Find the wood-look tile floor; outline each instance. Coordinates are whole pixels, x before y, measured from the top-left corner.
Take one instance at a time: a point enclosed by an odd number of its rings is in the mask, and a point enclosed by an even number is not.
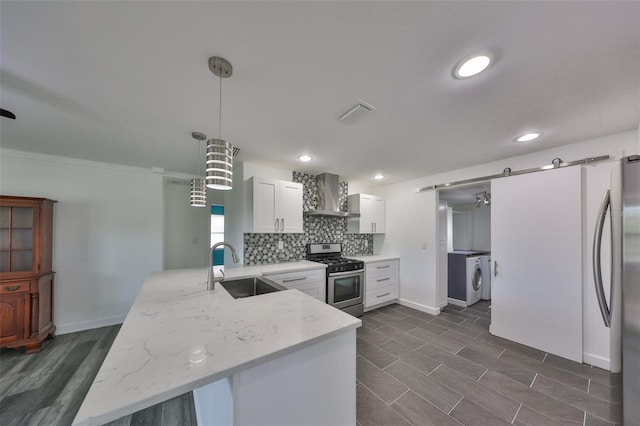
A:
[[[621,422],[620,375],[568,360],[488,334],[490,319],[490,303],[483,301],[466,308],[448,305],[438,317],[399,305],[390,305],[364,314],[362,327],[357,330],[357,420],[360,425],[480,425],[613,425]]]
[[[486,301],[467,308],[449,306],[437,317],[398,305],[392,305],[368,312],[362,317],[363,326],[357,330],[357,420],[359,425],[475,425],[484,426],[510,424],[525,425],[611,425],[620,422],[620,378],[605,371],[569,361],[488,334],[490,307]],[[0,350],[0,425],[70,425],[120,327],[114,326],[64,335],[44,343],[41,353],[28,355],[12,350]],[[192,395],[189,393],[112,422],[109,426],[147,425],[151,426],[196,425]]]

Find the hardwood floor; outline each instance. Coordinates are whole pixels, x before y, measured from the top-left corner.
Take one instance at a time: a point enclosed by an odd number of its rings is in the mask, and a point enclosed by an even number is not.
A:
[[[23,351],[4,349],[0,350],[0,425],[71,425],[72,422],[120,327],[112,326],[59,336],[55,339],[44,342],[41,352],[26,356]],[[120,419],[109,424],[114,426],[143,425],[155,426],[184,425],[196,425],[192,394],[189,393]]]
[[[620,423],[620,375],[613,375],[603,370],[572,362],[489,334],[490,306],[486,301],[467,308],[448,306],[438,317],[398,305],[392,305],[368,312],[362,317],[363,325],[357,331],[357,420],[359,425],[479,425],[612,425]],[[0,350],[0,425],[70,425],[120,327],[114,326],[64,335],[45,342],[40,353],[29,355],[13,350]],[[188,393],[108,424],[112,426],[147,425],[151,426],[196,425],[192,394]]]

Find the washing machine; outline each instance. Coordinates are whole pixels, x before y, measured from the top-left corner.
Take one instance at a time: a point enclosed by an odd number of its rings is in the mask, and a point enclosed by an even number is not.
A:
[[[483,279],[481,295],[481,300],[491,300],[491,257],[487,255],[488,256],[481,256],[480,258],[481,266],[483,274]]]
[[[483,275],[482,264],[479,257],[468,257],[466,261],[466,297],[467,307],[481,300],[483,281]]]

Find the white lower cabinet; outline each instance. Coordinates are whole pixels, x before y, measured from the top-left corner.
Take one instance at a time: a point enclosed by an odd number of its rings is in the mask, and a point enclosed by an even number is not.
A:
[[[398,298],[399,278],[399,260],[389,260],[366,263],[365,268],[365,309],[371,309],[380,305],[394,301]]]
[[[317,299],[326,303],[326,271],[325,267],[320,269],[308,270],[297,272],[282,273],[269,275],[265,274],[265,277],[289,289],[296,289]]]

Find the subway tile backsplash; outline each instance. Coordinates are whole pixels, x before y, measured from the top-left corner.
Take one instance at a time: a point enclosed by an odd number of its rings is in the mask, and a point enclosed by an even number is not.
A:
[[[304,216],[304,233],[296,234],[244,233],[244,264],[249,265],[301,260],[306,258],[306,243],[342,243],[343,256],[368,255],[373,254],[373,234],[347,234],[347,219],[321,216]],[[315,176],[299,172],[293,172],[293,182],[303,183],[303,211],[312,210],[317,207],[316,184]],[[340,182],[339,193],[339,202],[341,211],[347,211],[348,182]],[[283,241],[284,248],[280,251],[278,247],[278,241]]]

